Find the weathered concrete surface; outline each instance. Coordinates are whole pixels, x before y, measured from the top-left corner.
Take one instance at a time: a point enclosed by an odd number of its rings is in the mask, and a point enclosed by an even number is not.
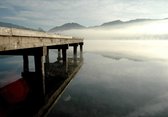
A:
[[[14,50],[21,49],[30,48],[46,46],[58,45],[69,44],[78,43],[82,43],[83,41],[83,39],[71,37],[72,36],[65,36],[53,34],[50,34],[42,32],[26,30],[11,28],[0,27],[0,51]]]

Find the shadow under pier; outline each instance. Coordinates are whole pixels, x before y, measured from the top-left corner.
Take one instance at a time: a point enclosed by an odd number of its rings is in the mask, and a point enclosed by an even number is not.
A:
[[[80,43],[68,44],[52,46],[43,47],[27,49],[4,52],[5,53],[0,53],[2,55],[23,55],[23,67],[22,78],[2,88],[1,88],[0,92],[2,96],[0,98],[3,97],[3,99],[0,99],[0,103],[3,100],[5,103],[1,106],[0,107],[0,115],[1,113],[1,109],[5,114],[3,115],[8,116],[26,117],[35,116],[40,117],[45,115],[65,89],[69,83],[73,78],[75,75],[79,70],[83,63],[83,44],[82,42]],[[10,96],[9,91],[6,90],[7,87],[15,87],[14,89],[10,88],[10,92],[13,92],[14,95],[22,93],[25,94],[23,98],[21,94],[20,96],[24,99],[16,99],[18,100],[13,102],[15,103],[10,103],[10,99],[12,101],[14,96]],[[53,49],[57,50],[55,58],[58,59],[54,62],[50,62],[49,49]],[[30,71],[29,64],[29,56],[33,56],[34,58],[34,71]],[[71,47],[73,47],[73,52],[72,57],[68,57],[67,52],[67,50]],[[79,52],[77,49],[78,45],[80,47]],[[18,82],[20,83],[18,86]],[[15,88],[18,87],[18,89]]]
[[[68,61],[67,66],[61,62],[59,61],[52,63],[45,64],[46,66],[46,80],[45,78],[46,85],[45,83],[46,89],[46,98],[50,98],[51,94],[52,96],[55,91],[59,94],[54,95],[57,97],[59,96],[67,85],[72,79],[77,72],[79,70],[83,63],[83,60],[82,59],[78,59],[77,64],[76,62],[74,63],[73,59],[70,59],[69,57]]]

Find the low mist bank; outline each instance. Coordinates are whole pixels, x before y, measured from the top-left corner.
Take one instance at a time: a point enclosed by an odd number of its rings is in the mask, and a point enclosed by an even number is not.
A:
[[[160,20],[158,21],[153,21],[143,22],[124,24],[119,24],[114,26],[96,27],[81,29],[75,29],[58,32],[54,32],[58,34],[59,34],[75,36],[76,37],[80,37],[86,39],[167,39],[168,35],[168,29],[167,31],[168,24],[168,20]]]
[[[125,59],[129,59],[137,61],[141,61],[156,60],[167,61],[168,59],[168,54],[165,53],[167,53],[168,45],[167,40],[129,40],[85,40],[84,52],[98,53],[105,57],[110,58],[118,59],[119,60],[124,58]]]

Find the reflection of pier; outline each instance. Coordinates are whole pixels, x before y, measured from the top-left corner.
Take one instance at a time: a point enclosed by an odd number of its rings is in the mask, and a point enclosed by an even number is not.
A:
[[[0,55],[23,55],[23,66],[22,79],[8,85],[2,88],[0,94],[0,99],[4,100],[3,107],[0,106],[0,117],[2,114],[1,113],[9,114],[6,116],[30,116],[34,115],[39,116],[43,116],[56,99],[62,92],[77,72],[82,64],[83,60],[82,49],[83,44],[83,40],[71,37],[55,35],[51,35],[44,33],[23,30],[4,28],[0,28]],[[57,50],[57,61],[51,63],[49,53],[51,49]],[[35,70],[30,72],[29,67],[29,56],[34,56],[34,66]],[[70,59],[67,54],[67,50],[72,47],[73,49],[73,54]],[[14,90],[16,88],[9,88],[14,86],[20,82],[20,84],[16,87],[20,86],[20,89]],[[17,100],[11,98],[16,96]],[[78,47],[79,46],[80,50],[78,53]],[[16,95],[23,93],[24,95]],[[8,90],[5,90],[7,86]],[[23,96],[24,99],[20,99]],[[13,95],[11,96],[11,91]],[[26,90],[26,92],[23,91]]]

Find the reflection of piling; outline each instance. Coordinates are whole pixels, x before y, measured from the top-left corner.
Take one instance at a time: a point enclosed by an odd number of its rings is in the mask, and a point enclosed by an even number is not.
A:
[[[83,50],[83,43],[78,43],[80,44],[71,44],[55,46],[48,47],[48,49],[54,49],[58,50],[57,61],[58,62],[46,64],[46,73],[48,73],[46,77],[48,79],[44,80],[48,82],[44,83],[46,84],[47,92],[50,93],[48,92],[52,91],[52,85],[53,83],[59,81],[60,79],[61,83],[63,81],[62,85],[60,85],[57,91],[51,96],[53,98],[48,100],[51,104],[57,96],[62,92],[68,83],[75,74],[79,69],[81,64],[82,64],[83,58],[82,54]],[[67,53],[67,49],[70,47],[68,46],[72,46],[73,48],[73,56],[72,58],[68,58]],[[80,58],[78,58],[78,54],[77,49],[78,45],[80,45]],[[41,115],[43,110],[41,110],[40,112],[39,110],[38,116]],[[50,77],[54,79],[50,81]],[[70,61],[73,60],[73,63]],[[49,88],[50,86],[51,88]]]
[[[82,51],[83,53],[83,43],[79,43],[79,44],[70,44],[62,45],[52,46],[37,48],[33,49],[33,53],[31,53],[23,54],[23,73],[22,73],[24,78],[29,81],[30,86],[31,85],[33,93],[32,93],[35,97],[36,95],[36,101],[38,101],[40,105],[47,105],[39,111],[38,116],[43,114],[43,112],[47,107],[48,109],[49,105],[48,103],[52,104],[54,100],[63,90],[66,86],[67,83],[70,82],[70,79],[66,79],[69,77],[72,77],[76,72],[79,68],[79,64],[82,62],[83,58]],[[50,63],[49,52],[50,49],[54,49],[58,50],[57,57],[57,61],[53,63]],[[56,82],[56,84],[61,81],[62,83],[64,80],[66,81],[60,88],[55,95],[55,93],[53,93],[52,98],[54,99],[50,99],[49,95],[51,95],[52,90],[55,90],[51,87],[56,87],[52,84],[55,82]],[[34,56],[35,70],[34,72],[30,72],[29,69],[29,59],[28,57],[29,55]],[[67,50],[69,47],[69,46],[73,47],[73,54],[72,58],[68,58],[67,54]],[[81,55],[78,55],[78,45],[79,45],[80,48],[79,53]],[[77,69],[74,71],[72,70]],[[52,79],[53,77],[53,81]]]
[[[45,94],[45,75],[44,71],[45,73],[44,68],[44,63],[43,56],[37,56],[36,54],[35,59],[35,72],[37,76],[37,80],[38,78],[36,85],[37,83],[37,88],[39,89],[37,93],[39,93],[39,97],[44,98]]]
[[[67,54],[68,44],[66,45],[53,46],[46,48],[48,47],[36,48],[35,47],[33,54],[30,54],[34,56],[35,69],[34,73],[36,78],[36,80],[32,79],[32,81],[31,80],[31,78],[27,78],[30,82],[34,82],[33,84],[36,84],[36,86],[33,86],[35,93],[37,90],[38,97],[43,98],[41,97],[45,97],[46,90],[45,81],[45,77],[46,71],[44,70],[47,70],[48,72],[48,75],[50,75],[50,71],[44,67],[50,64],[49,59],[49,49],[58,49],[58,58],[57,56],[58,63],[62,61],[62,68],[59,69],[61,69],[61,73],[65,73],[64,75],[68,74],[68,61]],[[28,74],[33,74],[32,73],[32,72],[30,73],[29,68],[29,62],[28,55],[23,55],[23,77],[31,76]],[[61,49],[62,51],[62,59],[61,58]],[[59,74],[55,72],[54,74]],[[53,68],[51,69],[55,69],[57,68]],[[77,57],[77,55],[75,56]],[[77,58],[75,59],[77,60]]]
[[[29,84],[30,84],[32,89],[35,95],[35,92],[37,97],[37,98],[41,99],[41,103],[43,103],[45,95],[45,68],[44,64],[46,61],[49,62],[49,59],[45,59],[43,58],[48,58],[47,49],[47,47],[40,47],[42,48],[37,48],[33,49],[34,52],[30,54],[29,55],[32,55],[34,56],[35,70],[34,72],[30,72],[29,69],[29,60],[27,55],[23,55],[23,71],[22,75],[27,81],[28,79]],[[27,51],[29,51],[28,49]]]

